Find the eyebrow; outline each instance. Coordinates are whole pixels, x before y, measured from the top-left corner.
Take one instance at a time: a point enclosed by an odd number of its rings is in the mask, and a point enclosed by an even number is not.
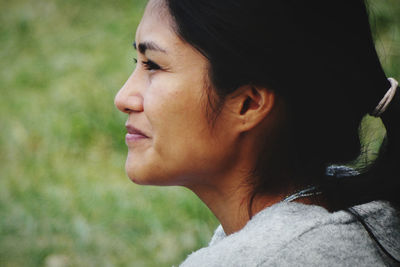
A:
[[[138,46],[135,41],[133,44],[133,48],[134,46],[135,50],[139,50],[140,53],[145,54],[146,50],[150,50],[155,51],[166,53],[166,51],[160,47],[155,43],[151,41],[147,41],[149,42],[138,43],[140,44]]]

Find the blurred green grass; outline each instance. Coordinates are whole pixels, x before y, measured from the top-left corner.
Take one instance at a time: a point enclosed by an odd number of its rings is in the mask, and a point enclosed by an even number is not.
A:
[[[116,110],[113,104],[114,95],[123,84],[133,69],[132,59],[134,52],[131,46],[136,28],[145,4],[144,0],[85,1],[71,0],[34,0],[0,0],[0,216],[0,266],[169,266],[179,263],[192,251],[207,244],[217,223],[214,217],[193,194],[182,188],[164,188],[136,186],[123,173],[126,151],[123,128],[125,116]],[[372,1],[374,15],[373,24],[376,33],[377,47],[388,75],[398,78],[400,74],[400,5],[398,0]],[[367,122],[381,132],[377,122]]]

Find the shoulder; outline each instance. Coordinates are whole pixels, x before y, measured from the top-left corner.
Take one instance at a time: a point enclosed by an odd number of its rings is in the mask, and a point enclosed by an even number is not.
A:
[[[260,212],[240,231],[229,236],[225,237],[221,228],[217,231],[209,247],[204,248],[190,255],[182,266],[269,266],[273,265],[284,266],[296,265],[304,266],[338,265],[334,263],[341,262],[340,266],[352,265],[379,266],[380,255],[378,251],[366,232],[353,216],[345,212],[330,213],[321,207],[294,203],[279,203]],[[378,264],[372,264],[375,260]]]
[[[301,234],[295,237],[278,251],[273,258],[265,259],[263,266],[270,266],[271,263],[283,266],[295,264],[299,266],[393,266],[394,263],[385,255],[374,240],[369,235],[367,231],[361,223],[350,213],[344,211],[340,211],[335,213],[329,213],[323,216],[322,224],[317,224]],[[388,202],[380,201],[374,201],[369,203],[364,204],[353,207],[353,208],[369,227],[378,240],[379,243],[395,257],[399,258],[400,248],[400,220],[399,211],[393,208]]]
[[[265,258],[260,266],[269,266],[275,264],[279,266],[289,266],[295,264],[298,266],[384,266],[382,260],[381,255],[373,241],[365,230],[355,221],[346,223],[333,223],[318,225],[310,229],[295,237],[277,250],[274,256]]]

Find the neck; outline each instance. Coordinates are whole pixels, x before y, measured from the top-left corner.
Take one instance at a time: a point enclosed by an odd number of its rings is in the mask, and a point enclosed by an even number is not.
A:
[[[274,194],[266,194],[254,197],[251,207],[249,207],[253,189],[253,185],[249,182],[255,180],[251,175],[255,168],[262,150],[265,146],[264,142],[269,142],[274,143],[276,139],[268,126],[268,121],[266,121],[253,131],[241,134],[236,141],[235,145],[231,145],[233,151],[230,155],[228,164],[220,167],[219,172],[214,171],[205,175],[196,182],[202,181],[193,185],[184,185],[195,193],[208,207],[218,219],[227,235],[241,230],[247,223],[250,219],[249,214],[254,215],[265,208],[274,204],[280,201],[285,197],[286,193],[278,192]],[[266,161],[263,163],[266,165],[275,163]],[[261,143],[257,140],[266,140]],[[268,139],[265,133],[268,132]]]
[[[251,197],[251,189],[248,183],[248,177],[246,176],[238,177],[238,173],[244,174],[242,172],[234,171],[224,177],[219,176],[212,179],[215,181],[220,181],[220,186],[202,185],[194,187],[189,187],[208,207],[218,219],[227,235],[241,230],[247,223],[251,219],[249,214],[249,205]],[[270,195],[257,196],[254,198],[251,207],[251,214],[254,215],[265,208],[270,206],[280,201],[284,198],[283,194]]]

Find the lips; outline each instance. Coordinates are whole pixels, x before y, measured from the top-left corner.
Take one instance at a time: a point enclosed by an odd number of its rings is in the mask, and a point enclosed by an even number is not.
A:
[[[149,136],[146,136],[143,132],[136,128],[130,125],[126,125],[126,128],[128,132],[128,134],[132,134],[141,135],[147,138]]]
[[[132,142],[138,141],[149,137],[143,133],[143,132],[136,128],[130,125],[126,125],[126,128],[128,132],[126,135],[126,141],[127,143]]]

